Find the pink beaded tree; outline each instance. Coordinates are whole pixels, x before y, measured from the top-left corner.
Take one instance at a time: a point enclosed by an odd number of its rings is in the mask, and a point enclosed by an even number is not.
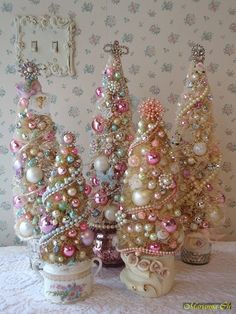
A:
[[[120,188],[123,175],[126,169],[128,148],[132,140],[133,128],[132,123],[131,106],[127,84],[127,80],[124,76],[120,56],[128,53],[128,48],[124,46],[120,46],[118,40],[112,44],[108,44],[104,47],[104,51],[110,53],[111,57],[108,62],[104,71],[102,84],[103,86],[97,89],[96,92],[98,99],[97,104],[98,112],[92,122],[92,130],[91,153],[92,160],[89,175],[92,188],[90,196],[90,204],[91,216],[89,222],[92,229],[96,231],[96,243],[94,249],[95,254],[102,259],[104,265],[115,265],[121,262],[119,254],[114,247],[114,237],[116,233],[116,227],[115,214],[118,209],[118,205],[120,200]]]
[[[178,166],[172,154],[168,138],[165,132],[162,117],[163,109],[160,103],[154,99],[149,99],[141,104],[139,111],[141,118],[138,124],[138,129],[136,137],[129,150],[128,167],[125,174],[121,200],[121,207],[116,215],[119,226],[118,233],[118,250],[127,254],[155,255],[160,256],[168,254],[174,254],[183,242],[183,233],[182,226],[178,223],[179,212],[176,208],[176,199],[178,187],[178,179],[176,175],[178,170]]]
[[[71,262],[76,262],[91,258],[92,252],[92,245],[94,237],[93,233],[89,228],[87,222],[88,213],[86,212],[87,198],[87,187],[82,172],[81,160],[78,154],[78,150],[75,146],[75,138],[74,134],[68,132],[63,135],[62,143],[60,145],[60,151],[56,157],[54,170],[52,171],[49,184],[46,191],[43,195],[43,202],[47,211],[40,221],[40,229],[44,235],[40,240],[40,248],[42,259],[48,263],[67,264]]]

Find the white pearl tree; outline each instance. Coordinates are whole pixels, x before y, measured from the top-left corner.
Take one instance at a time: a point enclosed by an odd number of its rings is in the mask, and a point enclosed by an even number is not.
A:
[[[182,252],[182,258],[184,262],[195,264],[204,264],[208,262],[210,257],[210,247],[206,235],[213,235],[224,220],[224,213],[222,208],[225,198],[221,191],[218,175],[221,164],[221,156],[219,148],[215,140],[214,131],[213,106],[212,96],[207,78],[205,67],[203,63],[205,58],[205,49],[200,45],[194,45],[192,49],[192,62],[187,76],[185,82],[185,87],[178,107],[176,125],[176,135],[174,149],[179,161],[181,185],[180,186],[178,208],[181,213],[181,219],[186,232],[186,240]],[[192,242],[192,250],[190,247]]]

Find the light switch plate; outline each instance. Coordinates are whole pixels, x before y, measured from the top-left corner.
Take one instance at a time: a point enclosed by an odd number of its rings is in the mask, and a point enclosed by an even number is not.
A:
[[[17,62],[24,62],[27,60],[34,61],[42,70],[41,72],[47,77],[51,75],[60,76],[75,75],[74,62],[74,56],[75,44],[74,40],[75,24],[70,18],[64,18],[53,15],[33,16],[27,15],[29,16],[17,16],[15,19],[17,29],[16,44],[16,48]]]

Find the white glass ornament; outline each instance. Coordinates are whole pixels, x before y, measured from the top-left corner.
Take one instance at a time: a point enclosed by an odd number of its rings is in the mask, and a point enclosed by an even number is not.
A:
[[[26,173],[26,177],[27,181],[32,183],[36,183],[42,179],[43,177],[43,171],[38,167],[31,167],[33,168],[29,168]]]
[[[115,221],[116,217],[115,215],[117,211],[117,209],[115,205],[110,205],[106,207],[104,215],[107,220],[112,222]]]
[[[31,223],[32,222],[26,221],[22,221],[19,226],[19,233],[22,237],[27,238],[32,236],[33,234],[33,227]]]
[[[148,204],[150,200],[151,196],[150,192],[147,190],[135,190],[132,194],[132,199],[133,203],[137,206],[144,206]]]
[[[202,156],[206,153],[207,149],[207,147],[205,143],[201,142],[197,143],[193,146],[193,152],[198,156]]]
[[[108,170],[109,169],[109,165],[108,158],[106,156],[102,155],[98,157],[97,157],[94,162],[94,167],[96,171],[99,171],[104,172]]]

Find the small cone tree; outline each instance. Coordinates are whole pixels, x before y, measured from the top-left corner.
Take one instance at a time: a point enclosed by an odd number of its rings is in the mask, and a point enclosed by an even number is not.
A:
[[[40,240],[40,248],[42,259],[48,263],[67,264],[71,262],[75,262],[82,261],[91,257],[92,251],[91,245],[94,238],[93,232],[89,228],[86,220],[87,216],[86,208],[87,202],[87,187],[82,172],[82,168],[81,161],[74,143],[75,139],[74,134],[68,132],[63,135],[63,139],[60,145],[60,152],[56,155],[55,167],[51,174],[50,181],[46,191],[43,195],[43,202],[46,208],[46,214],[41,218],[40,225],[41,230],[44,235]]]
[[[128,148],[133,138],[133,130],[131,110],[131,106],[127,84],[127,80],[124,76],[120,58],[122,54],[127,54],[129,49],[124,46],[120,46],[117,40],[113,44],[109,44],[104,47],[104,51],[109,52],[111,56],[104,71],[102,84],[103,88],[97,88],[96,92],[98,99],[98,113],[92,122],[91,160],[91,168],[88,174],[92,188],[90,199],[90,206],[91,214],[89,222],[91,227],[96,231],[102,232],[103,231],[116,232],[116,228],[115,213],[117,212],[120,199],[120,189],[123,175],[126,169]]]
[[[192,62],[186,80],[185,88],[181,98],[177,114],[176,134],[178,138],[175,149],[179,160],[181,185],[178,207],[181,212],[181,219],[185,227],[186,231],[198,231],[203,230],[213,232],[224,221],[224,214],[222,208],[225,198],[220,189],[218,175],[221,164],[221,155],[214,136],[213,102],[209,84],[207,78],[206,71],[203,63],[205,58],[205,49],[200,45],[195,45],[192,49]]]
[[[13,199],[13,203],[16,219],[15,230],[18,237],[22,240],[27,240],[39,237],[40,231],[38,224],[40,217],[43,213],[42,199],[42,195],[46,188],[48,180],[48,175],[52,168],[56,154],[57,148],[57,142],[55,138],[56,128],[48,112],[48,108],[49,100],[48,96],[41,91],[41,86],[38,80],[39,71],[37,66],[33,63],[28,61],[20,66],[20,72],[25,78],[25,82],[17,85],[17,91],[20,98],[19,102],[16,125],[16,129],[13,139],[10,144],[10,148],[13,154],[15,174],[13,191],[14,195]]]
[[[178,222],[179,212],[175,206],[178,185],[176,174],[178,170],[178,166],[172,155],[169,144],[169,141],[164,129],[164,123],[162,120],[162,115],[163,109],[159,102],[154,99],[149,99],[141,104],[139,111],[141,118],[138,124],[138,129],[136,137],[129,150],[128,167],[125,175],[121,201],[122,201],[120,210],[116,215],[119,224],[118,237],[118,250],[125,253],[133,252],[144,255],[162,255],[174,253],[182,243],[183,239],[183,234],[182,227]]]

